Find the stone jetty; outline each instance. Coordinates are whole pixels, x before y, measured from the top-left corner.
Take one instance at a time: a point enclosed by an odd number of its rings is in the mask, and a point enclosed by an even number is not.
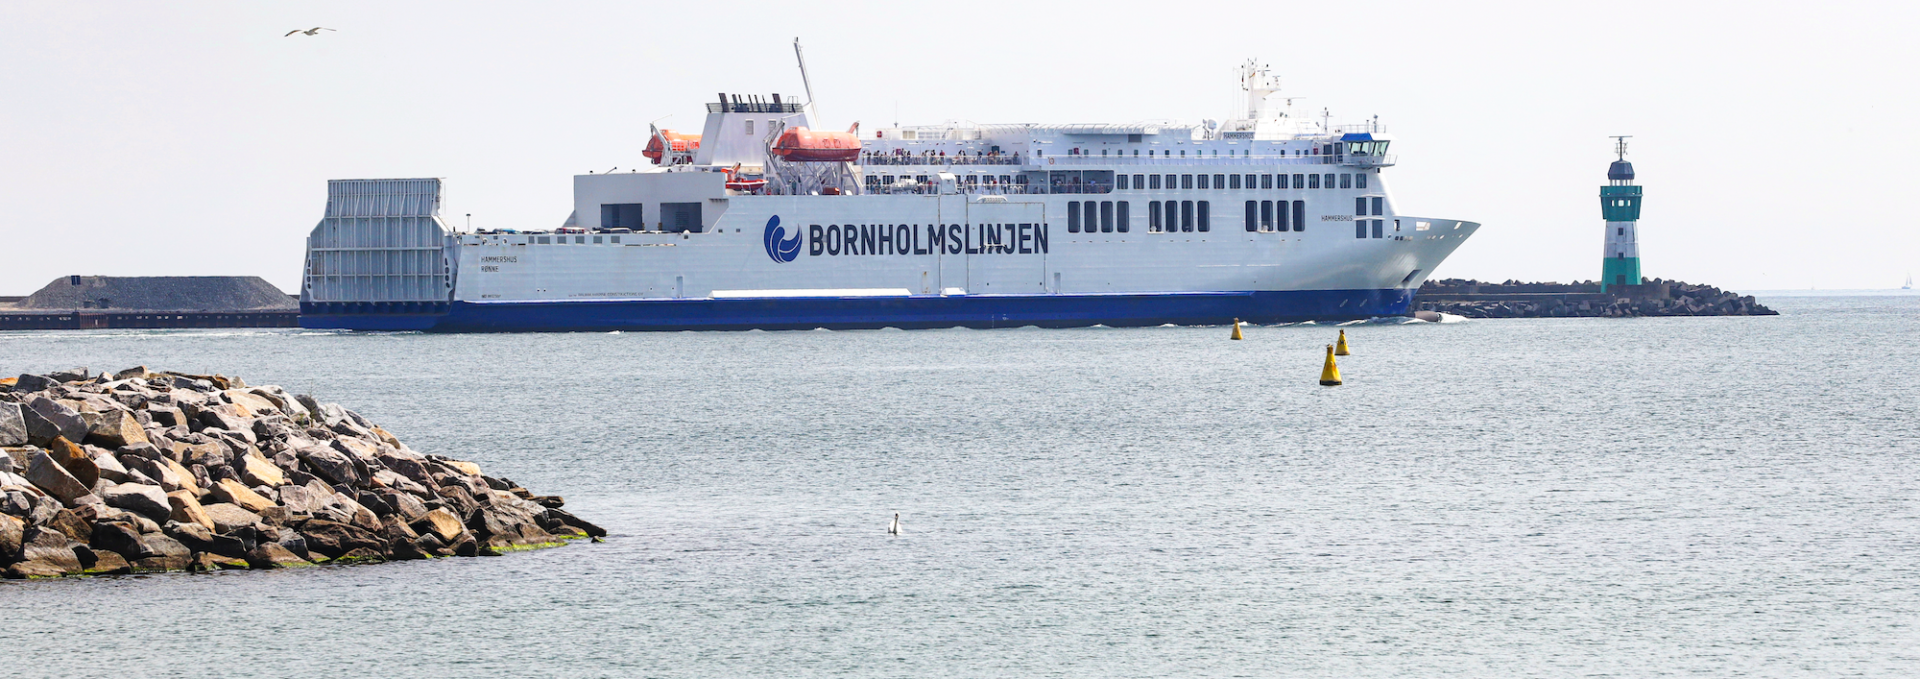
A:
[[[1516,281],[1489,283],[1475,280],[1447,279],[1426,281],[1415,295],[1414,312],[1440,312],[1472,318],[1596,317],[1779,315],[1775,311],[1760,304],[1751,296],[1745,296],[1708,285],[1651,279],[1637,285],[1614,285],[1603,291],[1599,282],[1555,283],[1531,283]]]
[[[604,536],[605,531],[564,511],[561,497],[535,495],[510,480],[487,475],[471,462],[414,451],[391,434],[350,410],[271,386],[250,387],[237,378],[135,369],[95,375],[84,369],[0,379],[0,534],[0,566],[7,578],[280,567],[497,554]]]

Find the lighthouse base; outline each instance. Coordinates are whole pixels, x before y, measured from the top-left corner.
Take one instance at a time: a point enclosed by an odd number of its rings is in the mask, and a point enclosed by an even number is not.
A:
[[[1604,259],[1602,274],[1600,280],[1603,292],[1611,291],[1614,286],[1625,285],[1638,285],[1642,282],[1640,262],[1637,257],[1621,258],[1617,257]]]

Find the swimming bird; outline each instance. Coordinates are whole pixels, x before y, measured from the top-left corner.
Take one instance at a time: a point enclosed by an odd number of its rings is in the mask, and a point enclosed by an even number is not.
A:
[[[316,36],[319,31],[335,31],[335,29],[320,27],[316,27],[306,30],[294,29],[282,37],[289,37],[295,34],[302,34],[310,36]]]
[[[896,512],[888,528],[888,534],[893,535],[900,535],[901,533],[900,515]]]

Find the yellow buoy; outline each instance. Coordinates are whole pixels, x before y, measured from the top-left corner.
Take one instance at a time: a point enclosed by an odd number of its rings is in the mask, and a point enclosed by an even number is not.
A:
[[[1350,353],[1344,330],[1343,328],[1339,333],[1338,343],[1333,353],[1338,356],[1348,356]]]
[[[1328,345],[1325,361],[1319,383],[1324,386],[1336,386],[1342,384],[1335,358],[1335,349],[1334,345]]]
[[[1230,339],[1235,340],[1242,340],[1243,337],[1240,320],[1236,318],[1234,321]]]

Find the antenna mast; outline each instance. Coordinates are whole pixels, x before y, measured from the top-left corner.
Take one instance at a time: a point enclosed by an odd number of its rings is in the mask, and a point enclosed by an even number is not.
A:
[[[797,36],[794,41],[794,47],[807,98],[808,117],[811,123],[816,127],[823,125],[818,116],[814,100],[814,95],[811,88],[804,60],[804,56],[799,38]]]
[[[1627,139],[1631,138],[1631,135],[1613,136],[1612,138],[1616,140],[1616,146],[1615,150],[1618,155],[1619,160],[1624,161],[1624,155],[1627,149]]]

